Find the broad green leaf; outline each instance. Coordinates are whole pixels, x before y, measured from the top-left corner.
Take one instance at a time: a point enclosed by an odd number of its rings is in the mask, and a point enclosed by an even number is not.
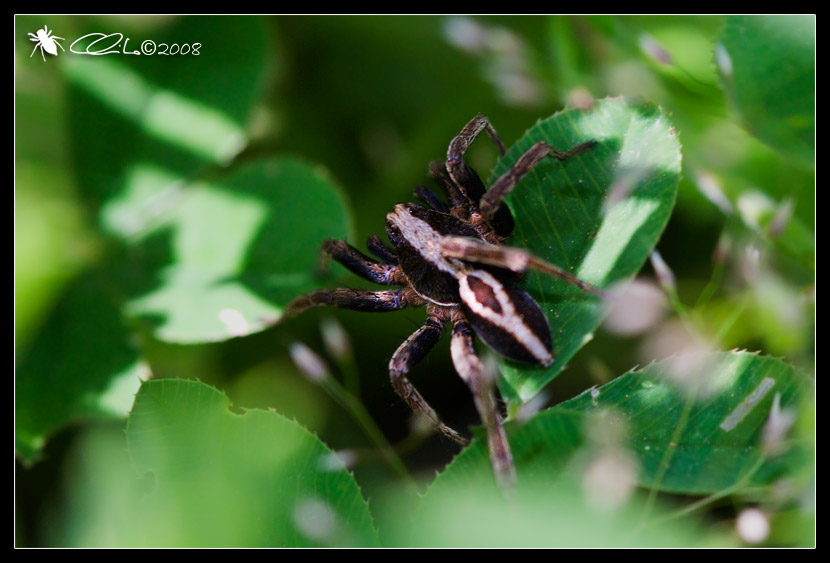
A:
[[[546,260],[570,271],[587,282],[603,287],[636,274],[654,247],[667,222],[674,204],[680,172],[680,144],[667,116],[655,105],[622,99],[599,100],[590,110],[566,110],[536,124],[520,139],[498,163],[491,176],[496,178],[503,173],[535,142],[544,141],[564,151],[589,140],[597,141],[596,146],[564,163],[551,159],[536,167],[516,187],[506,199],[516,219],[516,231],[507,244],[525,247]],[[603,317],[603,307],[599,298],[562,281],[532,272],[526,276],[524,286],[546,311],[552,329],[555,361],[550,368],[538,369],[512,363],[503,365],[501,392],[511,401],[528,400],[555,377],[596,329]]]
[[[73,282],[28,350],[21,351],[16,368],[16,449],[26,460],[33,460],[49,434],[68,421],[97,416],[126,416],[142,370],[135,345],[122,321],[121,301],[131,290],[144,294],[156,282],[147,280],[153,268],[163,266],[166,257],[147,251],[146,237],[163,226],[171,227],[168,215],[180,202],[183,181],[208,167],[228,162],[246,143],[246,124],[264,83],[269,51],[265,22],[260,18],[216,18],[186,17],[169,20],[143,17],[145,38],[110,27],[118,21],[58,17],[51,23],[68,41],[60,57],[49,62],[57,65],[68,86],[68,148],[80,191],[105,232],[131,244],[145,243],[127,256],[107,256],[95,270]],[[129,50],[137,49],[145,39],[168,45],[201,42],[200,55],[81,55],[71,51],[69,44],[88,32],[100,34],[75,46],[75,52],[106,32],[130,37]],[[212,215],[213,233],[220,233],[221,216]],[[227,299],[227,307],[243,309],[238,300]],[[207,299],[194,283],[192,296]],[[205,321],[206,331],[215,328]],[[262,308],[249,313],[257,317]],[[226,267],[226,276],[236,272]]]
[[[669,522],[646,528],[639,526],[643,519],[642,497],[632,493],[633,483],[627,483],[621,500],[609,506],[600,498],[592,497],[586,488],[593,486],[599,495],[614,491],[615,483],[590,483],[584,480],[590,465],[602,461],[603,449],[593,447],[585,431],[586,413],[550,409],[519,429],[508,427],[519,476],[518,487],[507,496],[495,486],[485,440],[478,439],[461,453],[430,487],[408,525],[395,536],[398,544],[406,546],[491,547],[670,547],[699,545],[698,524],[692,520]],[[663,513],[659,510],[651,516]]]
[[[207,166],[226,163],[247,144],[246,123],[264,85],[270,50],[264,19],[252,17],[219,18],[213,17],[182,17],[165,26],[150,27],[141,35],[129,34],[131,52],[145,44],[199,44],[200,48],[185,55],[167,56],[158,54],[88,56],[70,53],[62,60],[61,70],[71,86],[69,107],[71,143],[79,183],[87,200],[95,210],[109,201],[140,189],[149,197],[157,193],[161,199],[170,185],[164,178],[187,179]],[[109,233],[126,238],[134,236],[143,225],[116,223],[104,214],[100,223]],[[84,33],[123,33],[120,29],[102,29],[100,22],[86,22],[90,27]],[[97,35],[79,43],[74,50],[84,50]],[[153,177],[140,173],[147,169],[163,171]]]
[[[687,493],[711,493],[741,484],[767,484],[804,460],[802,445],[785,441],[781,446],[782,452],[766,452],[760,436],[776,399],[780,410],[794,412],[810,395],[808,378],[779,359],[742,352],[725,352],[693,356],[680,356],[652,364],[642,370],[630,372],[603,386],[586,391],[577,397],[538,414],[522,426],[508,424],[508,432],[520,480],[522,475],[559,477],[569,460],[586,442],[586,426],[594,413],[612,413],[618,439],[638,458],[639,484],[655,489]],[[481,478],[490,471],[485,440],[477,440],[463,451],[436,481],[434,487],[447,487],[471,477]]]
[[[793,416],[811,394],[808,378],[780,359],[743,352],[678,356],[627,374],[606,385],[557,406],[557,410],[592,412],[609,408],[624,418],[629,438],[628,446],[636,455],[640,465],[640,484],[653,489],[694,494],[714,493],[734,486],[767,485],[805,462],[805,445],[788,440],[774,446],[763,442],[762,432],[771,417]],[[771,412],[776,401],[781,412]]]
[[[140,378],[147,370],[132,340],[132,335],[123,322],[119,303],[114,300],[107,275],[100,270],[84,274],[72,282],[34,341],[19,355],[15,368],[15,417],[16,453],[29,462],[36,461],[48,437],[61,426],[80,419],[126,417],[140,383]]]
[[[484,481],[468,479],[458,483],[458,487],[429,490],[408,525],[394,532],[395,545],[405,547],[522,548],[545,547],[589,548],[612,547],[685,547],[709,545],[726,545],[724,538],[708,537],[701,523],[692,517],[654,522],[648,522],[648,526],[640,526],[644,510],[643,499],[639,497],[615,510],[608,510],[585,502],[579,478],[564,478],[552,483],[547,478],[534,475],[527,479],[521,488],[508,498]],[[652,516],[664,516],[665,510],[652,510]]]
[[[259,331],[278,320],[285,305],[296,296],[320,286],[315,273],[322,241],[328,237],[347,238],[350,226],[345,203],[339,191],[324,171],[292,158],[280,158],[261,162],[257,161],[239,166],[228,175],[171,189],[171,203],[163,221],[130,251],[140,260],[139,266],[156,273],[154,279],[144,281],[149,287],[135,288],[127,309],[130,315],[151,325],[155,336],[161,340],[186,343],[222,340]],[[140,216],[156,202],[138,195],[119,207],[126,223],[130,214]]]
[[[625,545],[696,544],[687,536],[640,535],[642,519],[658,517],[660,510],[643,512],[635,484],[650,489],[692,494],[735,492],[753,486],[763,486],[792,473],[806,461],[805,446],[786,437],[774,447],[762,442],[762,433],[775,401],[786,419],[809,397],[809,380],[782,360],[734,351],[693,358],[673,358],[624,375],[609,383],[536,415],[523,425],[506,425],[518,473],[517,504],[505,506],[497,497],[485,440],[480,438],[459,454],[428,490],[413,527],[427,526],[432,534],[444,527],[458,533],[445,541],[451,545],[564,545]],[[597,493],[616,494],[618,487],[627,487],[629,495],[612,507],[593,496]],[[467,519],[462,526],[451,526],[451,511],[439,516],[441,510],[450,511],[452,506],[464,506]],[[589,479],[598,462],[609,462],[612,469],[599,479]],[[503,517],[504,534],[494,531]],[[468,495],[481,499],[479,506],[472,505]]]
[[[141,386],[127,424],[128,452],[139,475],[152,474],[153,489],[136,506],[137,516],[132,541],[141,546],[278,546],[282,547],[343,546],[375,546],[379,542],[366,504],[356,483],[331,450],[304,428],[276,413],[255,409],[234,413],[226,396],[203,383],[169,379],[147,382]]]
[[[715,55],[724,85],[734,107],[747,130],[772,148],[810,165],[814,164],[815,112],[815,15],[731,16],[727,18]]]

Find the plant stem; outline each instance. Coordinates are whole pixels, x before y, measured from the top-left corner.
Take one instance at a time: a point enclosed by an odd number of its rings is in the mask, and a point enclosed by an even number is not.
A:
[[[400,458],[373,420],[371,416],[360,401],[333,377],[327,375],[318,381],[326,392],[354,418],[381,453],[385,460],[412,492],[418,493],[417,485]]]

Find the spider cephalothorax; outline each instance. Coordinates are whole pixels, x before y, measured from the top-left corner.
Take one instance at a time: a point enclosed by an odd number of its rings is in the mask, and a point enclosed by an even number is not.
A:
[[[534,144],[488,190],[462,156],[479,133],[485,131],[503,155],[506,149],[486,117],[479,115],[469,122],[449,145],[446,161],[432,164],[431,174],[447,196],[446,202],[425,186],[417,186],[415,196],[426,204],[398,203],[387,216],[386,232],[395,250],[388,249],[376,235],[369,238],[367,248],[380,259],[371,259],[343,241],[327,240],[322,250],[354,273],[379,284],[401,286],[398,290],[377,291],[346,289],[318,290],[295,299],[287,308],[288,315],[325,305],[361,311],[394,311],[410,306],[426,306],[427,321],[395,351],[388,367],[394,388],[415,412],[428,417],[438,431],[464,445],[468,439],[444,424],[406,377],[411,368],[426,355],[437,342],[446,323],[452,324],[451,355],[456,370],[472,391],[476,406],[487,429],[491,459],[498,480],[506,485],[515,479],[512,459],[489,379],[474,348],[473,335],[477,334],[492,349],[510,359],[546,366],[553,362],[551,330],[541,308],[516,282],[527,269],[535,269],[564,279],[587,290],[591,287],[567,272],[541,260],[522,249],[501,246],[513,231],[514,221],[508,208],[501,201],[525,174],[548,155],[562,161],[595,145],[591,140],[565,152],[541,142]]]

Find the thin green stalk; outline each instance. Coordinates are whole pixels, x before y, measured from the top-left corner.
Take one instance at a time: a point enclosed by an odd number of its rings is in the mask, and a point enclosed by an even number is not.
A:
[[[321,386],[326,393],[352,416],[381,453],[384,458],[393,470],[413,492],[418,493],[416,484],[398,455],[389,443],[359,399],[355,396],[330,374],[328,365],[318,355],[305,345],[299,342],[294,342],[289,347],[289,352],[293,360],[302,373],[310,380]]]
[[[392,469],[397,473],[406,486],[416,493],[418,492],[417,485],[400,458],[376,424],[361,402],[333,377],[327,375],[318,380],[323,389],[354,418],[369,438],[376,446]]]

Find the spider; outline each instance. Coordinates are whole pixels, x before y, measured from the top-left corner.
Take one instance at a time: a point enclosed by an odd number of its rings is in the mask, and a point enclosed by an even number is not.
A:
[[[66,51],[57,40],[64,40],[64,38],[53,35],[53,31],[49,31],[47,25],[41,30],[39,29],[36,34],[28,33],[30,40],[36,42],[36,46],[35,47],[30,55],[30,59],[36,50],[40,48],[43,59],[45,63],[45,57],[44,50],[52,55],[58,55],[56,46],[62,48],[60,49]]]
[[[538,258],[523,249],[501,246],[514,230],[514,218],[502,201],[520,179],[548,155],[563,161],[596,145],[590,140],[565,152],[538,141],[517,160],[511,168],[486,189],[476,172],[462,159],[469,146],[483,130],[504,156],[506,148],[486,116],[477,115],[450,141],[445,162],[432,162],[429,172],[446,195],[446,202],[427,186],[419,185],[413,194],[426,205],[399,203],[386,215],[386,230],[394,251],[385,246],[376,234],[368,238],[367,249],[379,259],[372,259],[342,240],[325,240],[321,251],[356,274],[375,283],[401,287],[384,291],[348,289],[319,290],[300,296],[286,307],[288,317],[314,307],[329,306],[367,312],[386,312],[425,305],[427,321],[398,347],[388,364],[392,386],[415,413],[427,417],[437,431],[464,446],[469,440],[445,424],[407,378],[408,371],[432,350],[447,323],[452,324],[451,357],[456,371],[469,387],[487,433],[491,461],[498,484],[507,487],[515,482],[515,468],[493,392],[492,381],[474,347],[475,333],[492,349],[509,359],[546,367],[553,362],[551,329],[537,302],[516,283],[529,268],[556,276],[591,292],[594,288],[568,272]]]

